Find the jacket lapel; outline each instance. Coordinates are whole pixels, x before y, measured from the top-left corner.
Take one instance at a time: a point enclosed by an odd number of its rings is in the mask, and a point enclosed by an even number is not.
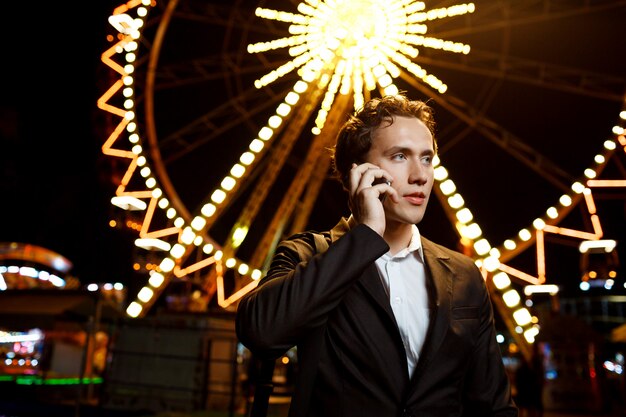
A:
[[[378,270],[374,264],[373,264],[364,271],[359,283],[366,293],[370,295],[375,302],[384,310],[391,320],[395,323],[395,318],[392,311],[387,294],[386,294],[380,278]],[[331,242],[334,242],[344,235],[350,228],[348,219],[342,218],[330,232]]]
[[[449,327],[450,321],[451,307],[452,284],[455,273],[449,267],[449,256],[443,252],[432,242],[422,237],[422,242],[426,267],[431,316],[429,330],[415,371],[412,380],[412,388],[419,378],[419,375],[432,359],[435,353],[440,347]]]

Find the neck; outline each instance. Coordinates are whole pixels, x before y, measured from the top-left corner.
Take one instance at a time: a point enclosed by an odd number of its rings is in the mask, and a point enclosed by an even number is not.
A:
[[[412,236],[412,225],[404,223],[395,223],[387,221],[386,228],[383,237],[389,246],[390,248],[390,253],[392,256],[404,249],[407,248],[410,243]]]

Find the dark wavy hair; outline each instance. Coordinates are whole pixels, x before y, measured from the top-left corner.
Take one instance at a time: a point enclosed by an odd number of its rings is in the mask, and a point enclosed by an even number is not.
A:
[[[348,174],[353,162],[360,163],[364,162],[364,158],[371,146],[373,133],[385,122],[387,127],[392,124],[394,116],[415,117],[422,121],[430,131],[434,139],[435,124],[432,108],[424,102],[419,100],[411,100],[401,93],[397,95],[391,95],[372,99],[365,103],[362,109],[351,115],[338,132],[335,146],[330,149],[333,170],[333,174],[343,185],[347,189]],[[437,144],[436,139],[434,143],[435,153],[437,150]]]

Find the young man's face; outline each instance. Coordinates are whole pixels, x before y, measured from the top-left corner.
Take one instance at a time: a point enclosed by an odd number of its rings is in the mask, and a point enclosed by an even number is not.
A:
[[[426,125],[417,118],[396,116],[392,124],[388,125],[384,123],[373,134],[372,145],[365,157],[366,161],[374,164],[387,171],[394,179],[391,185],[397,192],[400,198],[400,203],[395,203],[389,198],[385,199],[384,206],[388,227],[396,223],[417,224],[423,219],[434,181],[434,175],[433,158],[435,154],[433,137]]]

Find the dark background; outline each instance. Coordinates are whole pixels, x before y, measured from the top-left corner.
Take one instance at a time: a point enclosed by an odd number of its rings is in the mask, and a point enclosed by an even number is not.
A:
[[[107,0],[93,3],[39,4],[35,7],[16,1],[6,11],[7,21],[14,21],[16,26],[5,25],[2,29],[3,38],[2,91],[0,98],[0,188],[2,215],[0,222],[0,241],[30,243],[46,247],[67,257],[74,265],[72,273],[84,283],[121,281],[133,285],[134,233],[109,228],[108,223],[114,211],[110,203],[116,185],[111,177],[120,172],[113,158],[102,155],[101,148],[109,132],[104,113],[96,107],[96,101],[111,83],[111,71],[101,63],[100,56],[109,44],[105,36],[112,32],[106,19],[120,2]],[[554,93],[549,89],[504,81],[498,91],[498,100],[489,107],[489,115],[565,166],[577,172],[580,160],[591,160],[591,152],[608,136],[624,103]],[[442,159],[457,172],[451,172],[466,197],[474,199],[470,205],[480,224],[492,222],[494,242],[508,235],[505,227],[519,221],[522,228],[538,207],[543,210],[555,201],[555,193],[541,188],[546,182],[537,177],[519,178],[515,161],[496,149],[477,147],[482,139],[452,148],[445,135],[461,127],[439,107]],[[605,12],[516,27],[506,34],[511,55],[543,60],[547,63],[622,76],[626,66],[626,6]],[[607,237],[624,240],[626,225],[623,196],[613,193],[603,206]],[[472,97],[481,94],[478,74],[457,77],[454,70],[434,68],[433,72],[449,83],[451,93]],[[180,177],[179,193],[195,201],[212,187],[194,181],[192,186],[183,186],[196,172],[184,171],[210,169],[210,163],[191,164],[183,162],[173,177]],[[431,207],[423,229],[425,235],[452,245],[450,226],[441,214]],[[503,31],[471,34],[458,39],[484,48],[502,43]],[[320,196],[320,204],[342,211],[341,195],[332,190]],[[173,110],[181,105],[173,100],[161,103],[162,123],[173,123]],[[503,199],[502,206],[495,206],[480,198],[484,186]],[[567,274],[553,273],[554,278],[576,286],[578,282],[568,269]],[[316,227],[332,226],[335,217],[313,219]],[[192,43],[179,42],[180,49],[169,48],[170,55],[183,54]],[[213,38],[199,41],[204,48],[221,44]],[[207,100],[210,94],[199,94],[196,106]],[[507,166],[512,172],[501,174],[497,166]],[[526,264],[533,264],[532,253],[526,253]],[[577,261],[567,261],[574,271],[579,267]],[[624,250],[619,242],[619,250],[623,265]],[[477,174],[471,177],[462,175],[463,170]],[[195,156],[203,161],[204,153]]]
[[[29,243],[45,247],[66,257],[75,265],[72,274],[79,277],[83,283],[126,281],[132,271],[132,240],[107,226],[110,213],[110,199],[114,190],[110,175],[110,162],[101,155],[101,146],[106,138],[96,101],[104,91],[103,77],[108,73],[101,68],[100,57],[106,46],[107,19],[118,1],[99,0],[91,3],[70,2],[64,4],[45,2],[35,6],[22,2],[12,2],[3,14],[6,22],[13,21],[16,25],[3,25],[2,91],[0,98],[0,188],[1,201],[0,241]]]

